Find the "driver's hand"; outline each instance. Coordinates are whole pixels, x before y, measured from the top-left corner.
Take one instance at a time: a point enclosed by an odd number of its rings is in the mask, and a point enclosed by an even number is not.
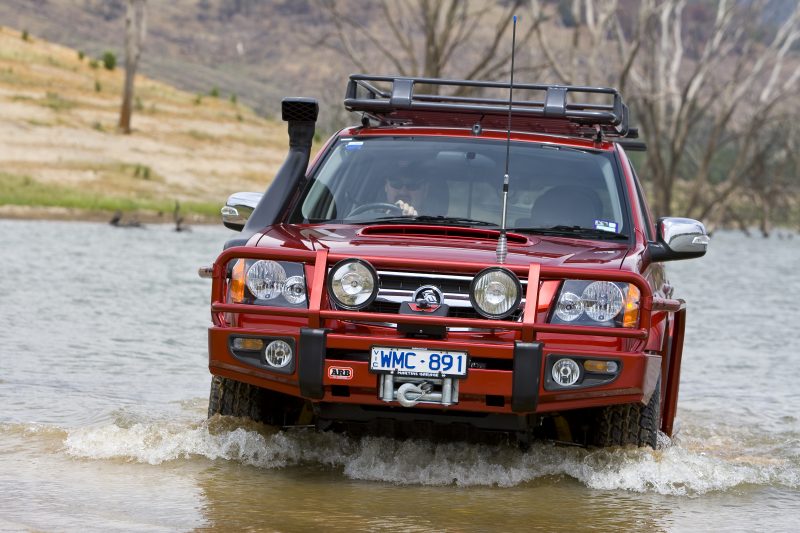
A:
[[[402,214],[406,216],[417,216],[418,214],[417,210],[410,204],[405,202],[399,199],[395,204],[402,209]]]

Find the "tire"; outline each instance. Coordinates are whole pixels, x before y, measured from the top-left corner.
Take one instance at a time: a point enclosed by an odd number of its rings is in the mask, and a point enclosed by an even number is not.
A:
[[[637,404],[630,404],[607,406],[599,411],[594,422],[594,433],[593,444],[600,447],[635,445],[639,447],[646,446],[656,450],[660,423],[661,381],[659,377],[654,391],[647,405]]]
[[[301,399],[286,395],[220,376],[212,376],[209,399],[208,416],[220,415],[247,418],[260,423],[276,426],[288,426],[311,422],[311,412],[309,403]]]

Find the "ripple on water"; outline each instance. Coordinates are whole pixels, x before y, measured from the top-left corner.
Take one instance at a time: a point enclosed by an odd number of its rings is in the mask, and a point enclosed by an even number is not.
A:
[[[510,487],[548,476],[564,476],[575,479],[593,489],[651,492],[668,495],[693,496],[713,491],[724,491],[743,484],[800,486],[800,462],[788,458],[760,457],[749,452],[714,454],[699,442],[678,440],[657,451],[629,448],[590,450],[541,443],[524,452],[513,446],[462,443],[436,443],[423,440],[398,441],[379,437],[352,438],[338,434],[301,430],[271,432],[263,426],[226,418],[187,424],[164,422],[145,422],[70,430],[64,442],[67,452],[74,457],[93,459],[113,459],[154,464],[193,458],[233,461],[260,468],[272,469],[307,464],[338,468],[349,478],[402,484]]]

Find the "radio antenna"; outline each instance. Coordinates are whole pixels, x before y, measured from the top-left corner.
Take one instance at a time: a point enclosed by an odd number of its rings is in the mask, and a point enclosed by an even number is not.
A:
[[[514,62],[515,52],[515,43],[517,16],[515,14],[513,18],[512,35],[511,66],[509,92],[508,113],[507,134],[506,151],[505,170],[502,191],[503,195],[502,208],[501,227],[496,250],[497,262],[501,264],[505,263],[507,255],[507,240],[506,231],[507,205],[509,185],[509,170],[510,148],[511,122],[513,98]]]

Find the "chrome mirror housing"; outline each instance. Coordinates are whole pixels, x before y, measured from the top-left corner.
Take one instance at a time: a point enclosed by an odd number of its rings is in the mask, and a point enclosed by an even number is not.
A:
[[[686,218],[667,217],[659,219],[657,230],[658,243],[650,243],[651,257],[653,261],[665,261],[694,258],[703,256],[706,252],[710,239],[703,224],[698,221]]]
[[[225,227],[237,231],[241,231],[252,213],[260,201],[264,193],[252,192],[238,192],[229,196],[225,205],[221,209],[222,220]]]

